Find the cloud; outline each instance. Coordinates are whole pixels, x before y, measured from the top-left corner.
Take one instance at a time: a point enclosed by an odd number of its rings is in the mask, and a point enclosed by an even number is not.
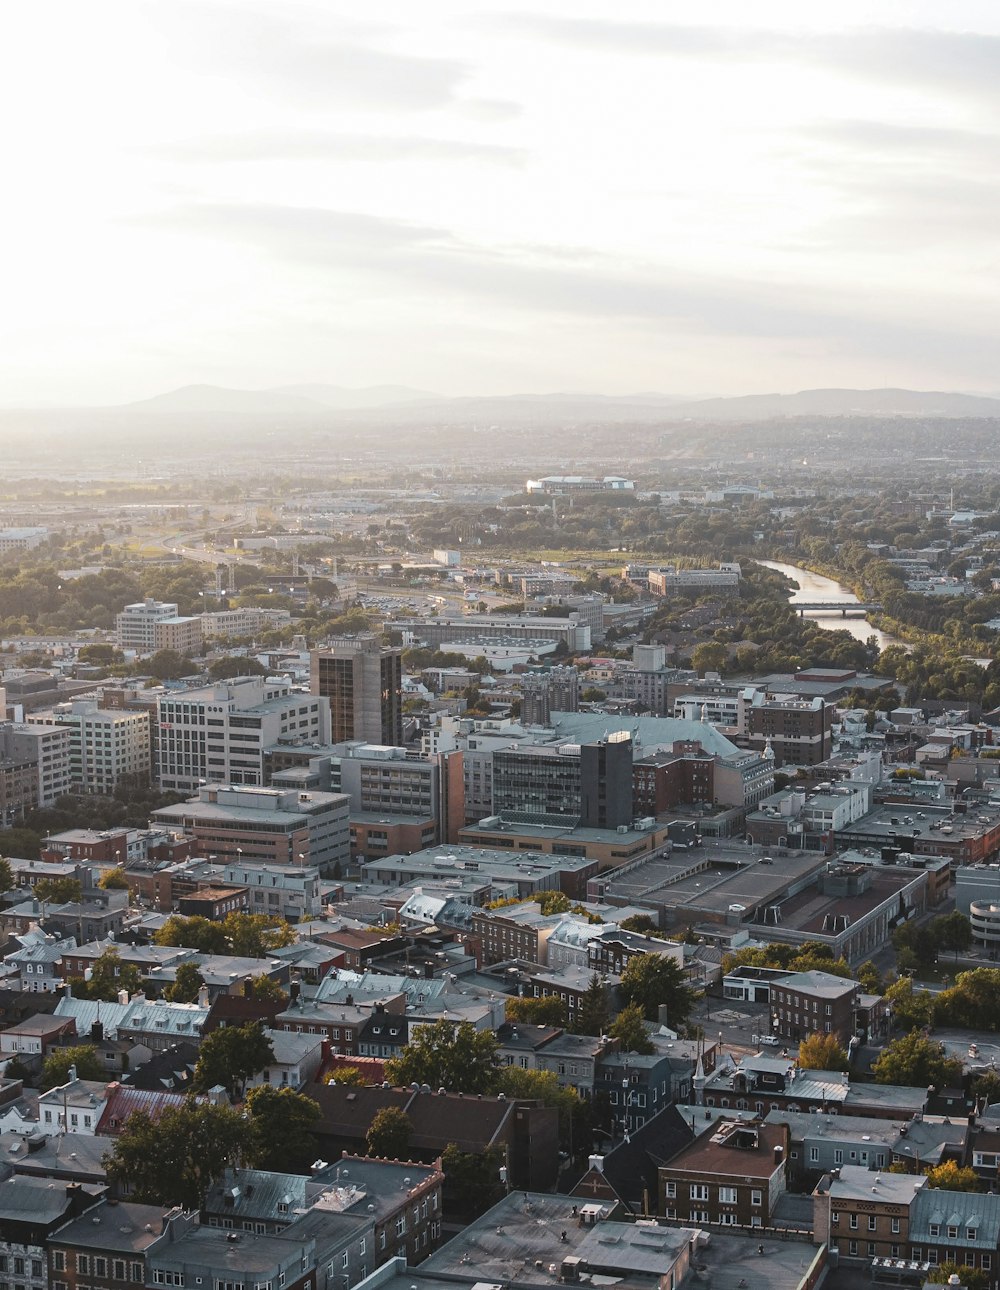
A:
[[[981,33],[913,28],[868,27],[821,32],[787,32],[763,29],[553,17],[528,13],[497,20],[509,30],[603,53],[733,60],[743,62],[782,62],[810,66],[882,84],[895,83],[962,97],[979,97],[994,101],[1000,96],[1000,37]]]
[[[288,160],[317,160],[383,162],[408,161],[478,162],[507,165],[522,165],[527,157],[523,150],[494,144],[414,136],[371,135],[317,130],[270,130],[233,134],[209,135],[157,148],[155,154],[172,160],[216,163]]]
[[[716,278],[671,267],[634,263],[580,250],[572,262],[564,249],[547,254],[544,248],[484,248],[458,238],[448,230],[381,217],[323,209],[259,205],[214,205],[183,207],[145,220],[164,227],[244,242],[269,255],[309,267],[314,285],[327,271],[341,294],[347,274],[394,290],[397,296],[415,295],[433,303],[442,293],[481,304],[491,314],[504,307],[540,314],[574,315],[613,326],[617,320],[632,319],[692,335],[818,341],[860,357],[883,356],[931,362],[949,355],[969,362],[995,353],[992,321],[984,316],[980,327],[964,303],[936,298],[893,297],[871,292],[863,281],[855,289],[737,278]]]

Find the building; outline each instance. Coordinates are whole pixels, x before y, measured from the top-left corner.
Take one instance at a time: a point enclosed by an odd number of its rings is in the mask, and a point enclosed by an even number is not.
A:
[[[7,1180],[0,1189],[0,1277],[23,1290],[49,1290],[46,1246],[52,1232],[99,1204],[106,1188],[76,1183],[54,1185],[51,1179],[16,1175]]]
[[[116,617],[116,636],[118,648],[148,655],[158,650],[169,648],[181,653],[197,653],[202,645],[201,617],[178,615],[178,604],[169,602],[160,602],[147,597],[144,601],[126,605]]]
[[[556,666],[545,672],[523,674],[521,681],[521,721],[523,725],[548,725],[551,712],[556,711],[576,712],[579,708],[579,669],[569,666]]]
[[[747,709],[747,726],[746,737],[750,747],[760,750],[770,747],[773,752],[775,765],[809,766],[825,761],[833,754],[832,727],[834,707],[818,697],[806,700],[781,696],[770,696],[756,689]]]
[[[0,529],[0,554],[15,550],[21,550],[32,549],[38,546],[49,537],[49,529],[42,527],[12,527]]]
[[[692,568],[678,569],[674,566],[649,569],[646,576],[650,594],[661,596],[696,593],[704,590],[733,588],[738,587],[741,579],[741,569],[739,563],[721,563],[718,568]]]
[[[660,1213],[666,1217],[692,1224],[707,1223],[756,1229],[769,1227],[777,1203],[786,1190],[786,1165],[789,1137],[786,1125],[737,1120],[720,1123],[710,1134],[703,1135],[660,1168]]]
[[[909,1259],[911,1255],[910,1236],[910,1216],[915,1196],[927,1186],[926,1177],[906,1174],[879,1173],[874,1176],[866,1167],[845,1165],[822,1178],[813,1193],[813,1222],[815,1239],[825,1241],[844,1259],[862,1259],[868,1262],[875,1258]],[[949,1199],[959,1194],[947,1193]]]
[[[110,796],[121,779],[126,776],[136,783],[149,781],[151,766],[151,720],[147,712],[99,708],[97,701],[80,699],[56,707],[49,712],[30,716],[28,722],[65,727],[70,733],[70,771],[72,792]]]
[[[2,721],[0,725],[0,819],[6,828],[23,818],[26,810],[51,807],[59,797],[69,793],[71,784],[71,753],[69,732],[51,724],[25,724]]]
[[[372,744],[397,746],[402,744],[402,655],[400,649],[384,647],[374,635],[337,639],[322,650],[313,651],[310,656],[310,689],[312,694],[327,698],[330,710],[333,742],[361,741]]]
[[[551,496],[557,496],[603,492],[621,493],[635,493],[635,481],[616,476],[606,476],[601,478],[577,476],[548,476],[536,480],[530,479],[526,481],[525,491],[529,494],[541,494]]]
[[[655,821],[640,820],[635,827],[620,824],[616,829],[590,828],[575,824],[572,818],[536,817],[521,815],[521,822],[516,822],[512,813],[506,817],[495,815],[463,828],[459,834],[459,842],[475,847],[497,850],[505,848],[515,852],[538,852],[544,855],[565,856],[595,861],[600,870],[619,867],[623,862],[663,855],[669,848],[671,841],[668,826],[658,826]]]
[[[771,985],[772,1030],[774,1034],[793,1043],[797,1043],[813,1034],[831,1034],[845,1047],[856,1031],[858,1002],[861,991],[858,982],[818,971],[792,973]]]
[[[209,612],[200,615],[203,639],[250,637],[289,624],[291,620],[290,611],[285,609],[270,609],[250,607],[242,607],[232,609]]]
[[[228,862],[315,868],[326,875],[346,868],[350,858],[350,800],[341,794],[309,793],[234,785],[202,786],[197,797],[179,805],[163,807],[152,814],[156,823],[188,833],[202,854]]]
[[[444,648],[450,646],[549,647],[563,645],[571,653],[589,651],[592,642],[590,629],[572,613],[566,618],[528,617],[513,617],[494,615],[478,615],[467,618],[438,617],[426,619],[401,620],[393,624],[395,628],[431,647]]]
[[[288,681],[243,676],[208,687],[166,695],[158,699],[156,720],[158,732],[157,775],[161,788],[192,792],[205,783],[261,786],[264,782],[264,750],[282,738],[296,738],[305,743],[326,743],[329,739],[329,707],[325,698],[296,692]]]

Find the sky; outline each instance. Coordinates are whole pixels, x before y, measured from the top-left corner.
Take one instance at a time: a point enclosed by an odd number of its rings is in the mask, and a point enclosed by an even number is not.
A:
[[[697,6],[653,0],[350,0],[31,0],[6,12],[0,66],[3,149],[0,405],[113,404],[198,382],[255,389],[313,381],[353,387],[395,382],[448,395],[565,391],[709,396],[845,386],[999,391],[997,303],[1000,280],[1000,6],[993,0],[839,0],[836,5],[787,0],[702,0]]]

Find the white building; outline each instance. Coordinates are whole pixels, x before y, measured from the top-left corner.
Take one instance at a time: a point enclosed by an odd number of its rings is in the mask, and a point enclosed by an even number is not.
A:
[[[110,795],[123,776],[138,776],[148,781],[151,769],[151,731],[149,713],[140,711],[101,709],[95,700],[75,700],[58,706],[50,712],[29,716],[30,724],[43,723],[69,730],[70,775],[72,791],[81,793]]]
[[[16,550],[31,549],[40,545],[49,535],[49,529],[42,527],[0,528],[0,553]]]
[[[182,652],[200,647],[202,634],[200,618],[179,616],[177,603],[160,602],[148,597],[144,601],[128,604],[116,617],[116,635],[119,648],[147,655],[165,647]]]
[[[161,788],[192,792],[204,783],[259,786],[263,784],[263,750],[281,740],[312,744],[330,743],[330,707],[326,697],[294,691],[288,681],[245,676],[200,689],[162,696],[156,703],[159,738],[157,775]]]
[[[259,633],[289,624],[291,620],[290,610],[282,609],[271,609],[251,607],[243,607],[233,609],[208,612],[201,615],[202,634],[205,639],[221,637],[253,637]]]

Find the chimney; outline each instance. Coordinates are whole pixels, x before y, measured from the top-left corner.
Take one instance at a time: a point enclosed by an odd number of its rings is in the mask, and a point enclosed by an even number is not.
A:
[[[90,1036],[93,1041],[98,1044],[102,1042],[104,1037],[104,1030],[103,1023],[96,1019],[90,1028]]]
[[[197,1001],[199,1006],[205,1008],[209,1008],[209,993],[207,985],[203,984],[199,988]]]
[[[293,1004],[298,1000],[301,989],[301,983],[297,980],[290,981],[289,990],[289,999],[291,1004]]]

